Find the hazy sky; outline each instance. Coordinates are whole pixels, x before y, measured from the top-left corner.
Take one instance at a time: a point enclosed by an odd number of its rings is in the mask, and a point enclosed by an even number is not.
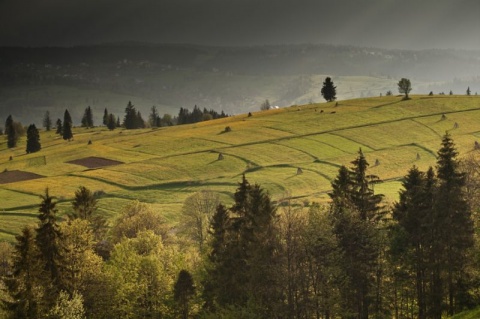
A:
[[[161,43],[192,43],[212,45],[247,45],[312,43],[345,44],[391,48],[417,49],[438,48],[480,49],[480,0],[258,0],[0,0],[0,46],[10,45],[33,46],[94,44],[107,42],[130,41]]]

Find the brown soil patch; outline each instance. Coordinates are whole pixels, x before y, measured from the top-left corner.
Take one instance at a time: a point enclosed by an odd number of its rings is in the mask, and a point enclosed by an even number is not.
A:
[[[84,167],[91,168],[97,168],[106,166],[110,166],[122,164],[124,163],[122,162],[99,157],[87,157],[79,159],[75,160],[69,161],[67,163],[84,166]]]
[[[0,174],[0,184],[12,183],[15,182],[24,181],[28,180],[41,178],[44,177],[44,176],[28,172],[17,170],[14,170],[10,171],[5,171],[1,173]]]

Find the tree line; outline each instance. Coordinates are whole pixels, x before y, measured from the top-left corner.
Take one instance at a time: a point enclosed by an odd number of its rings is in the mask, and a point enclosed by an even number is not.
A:
[[[144,128],[148,125],[151,127],[157,127],[187,124],[221,118],[229,116],[223,112],[219,113],[213,110],[208,110],[204,107],[203,112],[196,104],[192,112],[185,108],[181,108],[177,117],[173,117],[169,114],[165,114],[161,118],[156,107],[152,106],[149,116],[148,122],[144,120],[141,114],[129,100],[125,110],[125,115],[122,123],[120,118],[111,113],[105,108],[102,122],[110,131],[120,127],[127,129],[135,129]],[[40,136],[39,131],[35,124],[30,124],[26,130],[21,123],[14,121],[11,114],[6,119],[4,131],[0,130],[0,135],[5,134],[7,137],[7,147],[12,148],[17,147],[17,143],[20,137],[27,134],[26,149],[26,153],[32,153],[41,150]],[[69,141],[73,139],[73,121],[68,109],[66,109],[62,120],[58,117],[54,125],[49,111],[46,111],[42,122],[46,132],[55,127],[55,132],[65,140]],[[81,120],[81,127],[90,128],[95,127],[94,122],[92,109],[89,105],[85,110]]]
[[[473,193],[480,191],[477,174],[459,161],[453,140],[447,133],[442,139],[435,167],[423,172],[413,166],[403,179],[398,201],[389,208],[373,187],[381,179],[368,173],[368,163],[361,149],[349,167],[342,166],[332,183],[331,200],[327,205],[314,204],[302,208],[286,199],[276,204],[260,185],[253,185],[243,176],[233,196],[233,204],[225,205],[213,191],[203,191],[192,195],[185,200],[177,227],[169,225],[160,214],[147,205],[136,201],[129,203],[110,226],[97,208],[99,198],[84,186],[75,192],[71,213],[60,218],[55,199],[46,191],[41,198],[37,226],[24,228],[12,248],[7,269],[1,273],[5,289],[1,294],[5,317],[16,318],[256,318],[342,318],[346,319],[401,318],[440,319],[480,304],[479,281],[478,219],[472,213],[480,209]]]

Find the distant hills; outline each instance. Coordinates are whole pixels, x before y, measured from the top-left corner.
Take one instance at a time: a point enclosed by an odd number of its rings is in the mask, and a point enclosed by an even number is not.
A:
[[[412,51],[325,45],[293,45],[238,47],[212,47],[192,45],[155,45],[135,43],[119,43],[97,46],[71,47],[27,48],[6,47],[0,48],[0,119],[11,114],[23,123],[35,122],[39,125],[44,112],[48,110],[55,116],[60,117],[65,108],[69,108],[75,121],[79,122],[84,108],[90,105],[96,114],[101,114],[105,107],[120,117],[130,99],[145,116],[152,105],[156,105],[161,112],[176,115],[180,107],[192,109],[196,105],[232,114],[258,110],[262,101],[268,98],[273,105],[284,106],[322,101],[320,87],[325,76],[332,76],[337,87],[339,99],[372,96],[377,96],[390,90],[396,93],[396,83],[401,76],[412,79],[413,93],[441,92],[463,94],[469,86],[473,93],[480,89],[480,51],[434,50]]]

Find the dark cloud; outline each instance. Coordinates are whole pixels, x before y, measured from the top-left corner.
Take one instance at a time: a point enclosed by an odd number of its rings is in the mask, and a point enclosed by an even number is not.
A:
[[[260,0],[46,0],[0,0],[0,45],[72,45],[124,41],[134,41],[164,43],[194,43],[214,45],[240,45],[310,43],[348,44],[394,48],[455,48],[480,49],[480,1],[475,0]]]

